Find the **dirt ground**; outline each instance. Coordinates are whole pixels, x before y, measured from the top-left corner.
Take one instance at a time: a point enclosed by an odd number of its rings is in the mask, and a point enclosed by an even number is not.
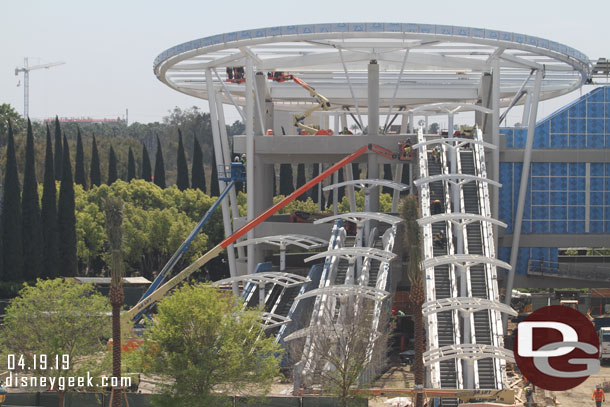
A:
[[[581,385],[571,390],[558,392],[546,392],[555,397],[559,403],[558,406],[565,407],[578,407],[595,406],[595,403],[591,399],[593,391],[596,385],[605,382],[610,382],[610,364],[606,364],[601,367],[600,373],[591,376]],[[607,403],[610,404],[610,394],[607,394]],[[546,404],[551,406],[554,404],[550,404]],[[537,391],[537,397],[539,394]]]

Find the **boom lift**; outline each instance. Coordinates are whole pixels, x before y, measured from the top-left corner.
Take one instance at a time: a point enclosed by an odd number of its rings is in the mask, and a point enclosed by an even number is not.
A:
[[[231,165],[230,173],[223,173],[224,171],[218,171],[218,178],[223,181],[229,182],[218,198],[207,211],[199,222],[165,265],[161,271],[140,299],[138,304],[143,302],[158,289],[165,280],[182,256],[188,249],[190,245],[204,225],[210,220],[214,212],[231,189],[237,182],[245,181],[245,174],[242,162],[232,162]],[[138,322],[144,315],[149,307],[139,308],[139,311],[133,315],[133,321]]]
[[[380,155],[390,159],[395,159],[399,156],[378,145],[373,144],[369,144],[362,147],[353,153],[344,158],[308,182],[252,220],[245,225],[202,256],[193,263],[181,271],[171,279],[159,287],[171,268],[165,272],[162,280],[153,289],[149,289],[143,298],[131,309],[124,314],[128,318],[135,318],[140,315],[151,306],[163,298],[166,293],[219,254],[230,245],[271,216],[276,213],[298,197],[333,173],[369,151]],[[229,185],[222,193],[226,195],[227,190],[233,185]],[[216,203],[221,200],[220,196]],[[236,181],[232,179],[231,184]]]
[[[296,76],[282,72],[269,72],[267,75],[270,80],[280,83],[291,80],[302,87],[309,92],[310,96],[315,99],[318,104],[312,107],[301,114],[295,114],[293,117],[294,126],[298,127],[308,133],[315,135],[331,135],[334,133],[329,129],[321,129],[319,130],[304,123],[305,119],[318,110],[328,111],[331,107],[329,100],[324,96],[319,93],[311,86]]]

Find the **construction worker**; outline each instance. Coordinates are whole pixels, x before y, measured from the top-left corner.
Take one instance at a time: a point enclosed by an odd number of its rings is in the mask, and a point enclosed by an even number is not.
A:
[[[434,246],[441,248],[445,247],[447,242],[444,232],[442,230],[433,235],[433,242]]]
[[[605,394],[603,390],[599,384],[598,384],[592,395],[592,400],[595,400],[596,404],[596,407],[600,407],[602,406],[602,402],[605,402]]]
[[[233,79],[233,68],[229,67],[226,68],[226,72],[228,80],[228,81],[232,81]]]
[[[441,147],[437,146],[433,149],[432,153],[435,163],[439,163],[440,159],[440,148]]]
[[[432,201],[431,208],[432,215],[439,214],[442,212],[442,208],[441,201],[437,199],[436,199]]]
[[[244,167],[245,169],[246,165],[246,154],[244,154],[246,153],[242,154],[240,160],[242,164]]]

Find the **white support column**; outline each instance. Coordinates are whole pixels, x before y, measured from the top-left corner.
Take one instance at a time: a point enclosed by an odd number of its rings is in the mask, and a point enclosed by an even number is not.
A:
[[[280,243],[280,271],[281,273],[285,272],[286,266],[286,246],[283,242],[281,245]]]
[[[491,179],[497,181],[499,180],[500,157],[500,143],[499,128],[500,106],[500,62],[499,57],[495,56],[492,61],[492,144],[497,147],[491,152],[493,158],[492,163],[492,174]],[[499,189],[493,189],[490,191],[491,203],[491,216],[497,219],[499,215]],[[497,225],[493,225],[494,240],[494,244],[497,249],[498,243],[499,229]]]
[[[394,188],[393,192],[392,203],[392,213],[398,213],[398,207],[400,199],[400,191]],[[394,182],[401,183],[402,181],[403,164],[400,160],[395,166]],[[401,118],[401,124],[400,133],[403,134],[407,133],[408,131],[407,115],[402,113]],[[410,190],[409,193],[413,193]]]
[[[529,177],[531,160],[531,156],[536,123],[538,105],[543,72],[537,69],[531,107],[531,111],[529,119],[527,137],[524,154],[523,165],[516,214],[514,221],[512,246],[510,260],[510,264],[512,268],[509,272],[507,280],[506,290],[505,303],[510,306],[514,281],[514,275],[517,270],[517,263],[523,215]],[[507,328],[507,314],[503,315],[503,326],[505,333]]]
[[[460,194],[461,184],[454,183],[450,183],[451,194],[452,198],[453,212],[461,212],[460,203]],[[450,174],[457,174],[457,160],[458,148],[455,144],[453,147],[449,146]],[[453,133],[454,113],[448,113],[448,138],[453,138]]]
[[[254,77],[252,58],[248,57],[246,61],[245,79],[246,91],[245,97],[246,101],[246,151],[247,195],[247,221],[254,219],[254,205],[255,183],[253,178],[254,174],[254,116],[254,100],[253,87],[255,78]],[[247,265],[248,275],[254,272],[255,263],[254,259],[255,253],[255,246],[251,244],[247,246]],[[250,230],[247,234],[247,239],[254,239],[254,231]]]
[[[260,282],[259,285],[259,306],[264,307],[265,303],[265,295],[266,297],[265,288],[265,282]]]
[[[206,87],[207,87],[213,138],[214,152],[217,165],[222,165],[225,169],[224,155],[223,157],[222,147],[217,110],[216,99],[216,92],[213,83],[212,73],[210,69],[206,70]],[[229,237],[232,233],[231,218],[228,201],[226,199],[222,201],[221,206],[223,217],[223,222],[225,237]],[[237,277],[235,258],[234,246],[231,244],[228,248],[228,257],[230,276]],[[226,182],[219,180],[219,187],[222,192],[226,187]],[[239,295],[237,284],[233,284],[233,295]]]
[[[522,119],[521,124],[524,125],[529,122],[529,117],[531,105],[531,95],[530,91],[527,91],[525,95],[525,99],[524,101]]]
[[[224,161],[226,165],[231,165],[232,159],[229,146],[223,105],[222,100],[219,96],[217,99],[217,109],[223,155]],[[239,217],[239,211],[236,195],[236,189],[234,186],[229,192],[229,200],[231,211],[231,221]],[[243,247],[237,247],[238,258],[244,258],[245,255]]]
[[[368,65],[368,136],[377,136],[379,133],[379,66],[375,60],[371,60]],[[374,154],[368,154],[367,161],[367,178],[372,179],[380,179],[378,155]],[[368,193],[369,205],[364,211],[379,212],[379,196],[380,192],[379,188],[373,188],[369,192],[367,187],[365,190],[365,201]],[[376,226],[376,221],[366,221],[365,232],[365,239],[368,239],[369,230]],[[364,244],[369,245],[368,240]]]
[[[318,184],[317,192],[318,194],[318,212],[320,212],[325,208],[322,208],[322,182],[321,182],[319,183]],[[318,165],[318,174],[321,174],[323,171],[323,167],[322,163],[314,164],[314,165]]]
[[[336,188],[332,190],[333,194],[333,215],[337,216],[338,212],[338,196],[339,188]],[[333,184],[337,184],[339,182],[338,175],[339,171],[335,171],[332,176],[333,176]]]

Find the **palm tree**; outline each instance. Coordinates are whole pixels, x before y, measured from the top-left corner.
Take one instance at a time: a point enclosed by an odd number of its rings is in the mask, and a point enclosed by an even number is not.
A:
[[[122,239],[122,233],[121,228],[123,217],[123,206],[120,198],[114,197],[108,197],[105,203],[107,237],[111,248],[111,276],[110,301],[112,308],[113,353],[113,376],[119,378],[121,375],[121,339],[120,310],[124,301],[124,294],[122,284],[122,257],[121,253]],[[121,389],[117,387],[113,387],[112,392],[112,407],[121,407],[122,403],[121,396]]]
[[[414,329],[414,373],[415,385],[423,388],[424,380],[423,351],[424,351],[423,334],[424,327],[423,320],[422,306],[425,301],[424,274],[421,266],[422,252],[422,243],[421,230],[416,220],[420,217],[417,198],[415,195],[409,195],[403,200],[402,207],[402,216],[405,224],[404,226],[403,243],[408,255],[408,276],[411,285],[409,299],[412,305]],[[416,407],[423,407],[423,394],[418,393],[416,397]]]

